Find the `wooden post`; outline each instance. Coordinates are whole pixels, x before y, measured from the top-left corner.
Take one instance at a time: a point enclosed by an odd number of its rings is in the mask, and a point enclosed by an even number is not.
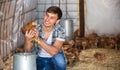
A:
[[[80,15],[79,13],[80,21],[79,19],[80,23],[80,37],[84,37],[85,33],[85,25],[84,12],[84,0],[79,0],[79,9]]]

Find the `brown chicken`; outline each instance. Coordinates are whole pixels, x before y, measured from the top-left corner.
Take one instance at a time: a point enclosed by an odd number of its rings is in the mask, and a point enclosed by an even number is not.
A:
[[[94,56],[97,60],[101,61],[105,59],[105,54],[97,52],[94,54]]]
[[[29,30],[34,28],[37,24],[37,22],[38,21],[34,20],[30,22],[29,22],[21,28],[22,33],[25,34],[27,30],[28,32]]]

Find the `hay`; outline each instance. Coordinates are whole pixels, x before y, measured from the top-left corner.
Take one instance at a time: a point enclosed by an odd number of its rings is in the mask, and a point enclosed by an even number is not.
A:
[[[3,62],[1,56],[0,57],[0,70],[2,70],[4,65],[3,66]]]
[[[82,51],[79,56],[79,59],[80,61],[76,63],[73,67],[69,67],[68,65],[67,70],[120,70],[120,51],[112,49],[106,49],[100,48],[98,49],[90,49],[82,50]],[[97,52],[101,53],[105,55],[105,58],[101,60],[99,60],[96,58],[95,58],[94,54]]]
[[[79,61],[77,62],[72,66],[68,66],[67,69],[68,70],[120,70],[120,66],[119,68],[120,64],[120,50],[108,49],[98,48],[100,49],[90,49],[82,50],[80,53],[79,57]],[[10,56],[8,60],[4,62],[4,69],[2,70],[13,70],[13,56]],[[99,60],[96,58],[95,58],[94,54],[97,52],[101,53],[105,55],[105,58],[101,60]]]
[[[11,56],[5,61],[4,62],[4,66],[3,70],[13,70],[13,56]]]

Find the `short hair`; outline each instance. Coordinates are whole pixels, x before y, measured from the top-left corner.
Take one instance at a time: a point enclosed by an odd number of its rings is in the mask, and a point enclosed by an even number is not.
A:
[[[55,6],[52,6],[50,7],[45,11],[51,13],[58,14],[58,19],[61,19],[62,15],[62,11],[59,7]]]

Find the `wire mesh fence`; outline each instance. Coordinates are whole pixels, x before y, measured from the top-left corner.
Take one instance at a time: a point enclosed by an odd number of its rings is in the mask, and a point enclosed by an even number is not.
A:
[[[18,47],[19,47],[24,44],[24,37],[21,32],[21,27],[27,23],[28,22],[32,20],[36,19],[36,10],[37,0],[0,0],[0,55],[3,60],[6,60],[9,56],[10,55],[13,53],[14,53],[15,48]]]

